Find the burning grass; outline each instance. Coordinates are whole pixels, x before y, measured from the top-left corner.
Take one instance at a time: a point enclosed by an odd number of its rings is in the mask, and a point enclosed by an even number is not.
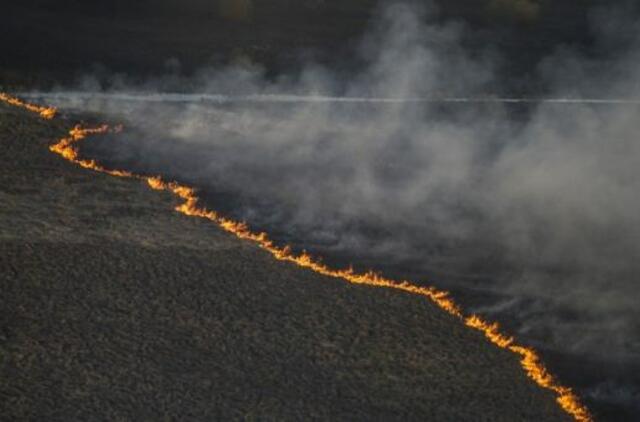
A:
[[[167,182],[158,177],[151,177],[136,175],[126,171],[106,169],[95,161],[80,158],[76,144],[91,135],[104,134],[111,131],[106,125],[88,129],[76,126],[56,144],[49,147],[52,151],[81,166],[114,176],[144,179],[152,189],[169,191],[183,200],[175,209],[185,215],[199,217],[213,222],[223,229],[239,238],[254,242],[278,260],[294,264],[299,267],[309,269],[318,274],[345,281],[352,284],[364,285],[399,291],[426,298],[455,319],[460,320],[464,326],[478,330],[496,346],[519,356],[520,364],[529,378],[537,385],[554,393],[561,408],[576,420],[586,421],[591,419],[590,414],[571,390],[559,384],[543,365],[537,353],[531,349],[518,344],[511,338],[502,333],[497,324],[491,324],[474,315],[466,315],[447,293],[430,287],[424,287],[405,281],[391,280],[372,272],[358,274],[349,269],[345,270],[333,270],[305,253],[296,254],[290,248],[276,245],[263,233],[253,233],[246,224],[229,220],[199,205],[198,198],[194,189],[175,182]],[[46,118],[38,109],[23,107],[40,114]],[[4,100],[10,104],[23,106],[19,103]]]

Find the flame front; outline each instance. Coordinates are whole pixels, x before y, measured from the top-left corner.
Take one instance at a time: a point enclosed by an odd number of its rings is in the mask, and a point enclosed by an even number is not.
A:
[[[51,151],[60,155],[67,160],[79,165],[84,168],[91,169],[100,172],[119,177],[140,178],[140,177],[130,172],[121,170],[113,170],[107,169],[99,164],[94,160],[79,159],[76,143],[84,139],[89,136],[99,134],[104,134],[110,132],[117,133],[122,130],[119,126],[112,129],[107,125],[102,125],[95,128],[84,128],[77,124],[74,128],[69,131],[69,135],[61,139],[55,144],[48,147]]]
[[[38,114],[42,117],[49,120],[54,118],[57,112],[57,109],[53,107],[45,107],[28,103],[0,91],[0,101],[1,101],[13,106],[25,109]]]
[[[127,171],[106,169],[94,160],[79,159],[76,143],[92,135],[121,131],[121,126],[111,129],[106,125],[93,128],[84,128],[78,125],[70,131],[68,136],[61,139],[49,149],[64,158],[83,167],[114,176],[145,180],[153,190],[169,191],[185,201],[174,209],[185,215],[208,219],[226,231],[241,239],[250,240],[279,260],[288,262],[326,276],[338,278],[350,283],[397,290],[425,297],[436,304],[440,308],[463,322],[466,326],[479,331],[492,343],[519,356],[520,364],[528,376],[539,386],[555,393],[557,404],[577,421],[584,422],[592,421],[592,416],[574,392],[569,388],[560,384],[547,369],[534,349],[517,344],[513,338],[502,333],[497,323],[490,323],[475,315],[465,316],[461,308],[450,296],[448,292],[431,287],[418,286],[407,281],[394,281],[372,271],[364,273],[356,273],[351,269],[333,269],[306,253],[295,254],[289,246],[278,246],[264,233],[252,232],[246,224],[225,218],[201,205],[194,189],[176,182],[168,182],[157,176],[142,176]],[[39,114],[44,118],[49,119],[55,115],[55,109],[47,108],[26,104],[15,98],[0,93],[0,100]]]

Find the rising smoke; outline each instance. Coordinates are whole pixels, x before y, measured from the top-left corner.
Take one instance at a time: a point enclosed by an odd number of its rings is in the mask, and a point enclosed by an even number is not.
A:
[[[567,353],[638,364],[640,355],[639,292],[636,279],[640,273],[640,180],[639,105],[630,103],[557,103],[445,102],[431,101],[446,97],[486,98],[500,85],[497,54],[489,49],[482,53],[465,51],[460,41],[471,30],[462,23],[424,24],[435,10],[398,5],[386,7],[357,50],[367,68],[343,81],[327,69],[309,64],[301,73],[268,80],[260,67],[248,66],[204,70],[188,82],[198,93],[215,95],[204,101],[198,96],[182,96],[179,102],[150,101],[116,100],[108,96],[91,98],[60,94],[59,103],[126,117],[137,136],[99,147],[94,152],[129,168],[163,173],[203,188],[211,194],[212,206],[254,226],[280,235],[281,239],[322,255],[341,257],[363,265],[429,279],[427,283],[491,295],[492,300],[472,302],[483,313],[512,318],[519,333],[547,348]],[[531,71],[546,89],[538,95],[551,98],[639,99],[638,31],[626,12],[593,12],[593,23],[601,48],[612,53],[615,60],[586,59],[568,47],[560,47]],[[112,84],[119,93],[154,92],[185,82],[175,76],[131,87],[122,77]],[[600,398],[610,390],[619,396],[620,390],[599,385],[591,394]],[[634,401],[640,393],[633,389],[623,392]],[[83,88],[94,86],[88,77]]]

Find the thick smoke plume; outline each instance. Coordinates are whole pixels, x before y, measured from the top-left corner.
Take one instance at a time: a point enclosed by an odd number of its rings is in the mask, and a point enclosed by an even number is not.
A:
[[[259,67],[247,66],[203,71],[188,83],[193,90],[210,97],[156,94],[164,88],[185,82],[176,75],[142,86],[129,86],[122,77],[113,84],[121,97],[59,95],[58,103],[123,116],[137,134],[95,151],[111,160],[139,170],[164,173],[202,187],[213,199],[212,207],[280,236],[282,240],[322,255],[341,257],[361,265],[407,274],[434,284],[492,298],[469,300],[482,312],[512,319],[517,331],[546,349],[638,365],[640,350],[637,276],[640,272],[640,145],[638,141],[640,105],[629,103],[564,103],[438,102],[445,97],[488,99],[499,84],[496,68],[501,61],[494,51],[468,53],[459,40],[471,30],[460,23],[424,24],[434,10],[396,5],[386,8],[358,49],[367,69],[346,79],[311,63],[302,73],[268,81]],[[601,63],[562,47],[531,71],[546,89],[539,97],[633,100],[640,98],[638,27],[617,11],[592,15],[602,48],[610,50],[616,59]],[[596,387],[591,394],[637,398],[638,391]],[[157,93],[150,97],[122,97],[140,91]],[[88,77],[83,88],[93,87]]]

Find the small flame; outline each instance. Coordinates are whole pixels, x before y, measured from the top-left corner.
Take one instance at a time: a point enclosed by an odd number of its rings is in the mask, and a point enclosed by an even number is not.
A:
[[[555,393],[557,402],[564,411],[580,422],[588,422],[593,420],[591,414],[572,390],[560,384],[549,372],[534,349],[516,344],[514,338],[501,333],[498,323],[490,323],[475,315],[465,316],[461,308],[450,296],[448,292],[430,287],[419,286],[406,281],[397,281],[386,278],[372,271],[358,274],[351,268],[339,270],[329,267],[305,252],[296,255],[289,246],[278,246],[264,233],[253,233],[246,224],[225,218],[201,205],[194,189],[176,182],[167,182],[158,176],[152,177],[137,175],[127,171],[106,169],[94,160],[80,159],[75,144],[91,135],[120,132],[123,128],[119,126],[112,129],[105,125],[94,128],[84,128],[77,125],[63,138],[50,147],[51,151],[80,166],[111,175],[146,180],[151,189],[169,191],[185,201],[174,209],[183,214],[207,219],[217,224],[223,229],[241,239],[250,240],[279,260],[289,262],[323,275],[344,280],[350,283],[397,290],[425,297],[449,314],[463,321],[466,326],[479,331],[491,342],[500,348],[508,350],[520,357],[520,364],[529,378],[539,386]],[[26,104],[0,93],[0,100],[37,113],[46,118],[52,118],[55,113],[44,112],[51,109]]]
[[[592,417],[586,407],[580,403],[579,398],[570,388],[560,385],[548,371],[542,362],[537,352],[533,349],[515,344],[513,337],[508,337],[499,331],[499,325],[496,323],[490,324],[475,315],[465,318],[465,324],[482,332],[489,340],[500,348],[507,349],[520,356],[520,362],[528,376],[540,386],[556,393],[556,400],[562,409],[573,416],[576,421],[591,421]]]
[[[57,112],[57,109],[53,107],[45,107],[31,104],[23,101],[17,98],[2,92],[0,92],[0,101],[4,102],[10,105],[25,109],[32,112],[39,114],[43,118],[49,120],[54,118]]]
[[[69,131],[69,136],[62,138],[55,144],[49,147],[50,150],[60,155],[67,160],[77,164],[84,168],[90,169],[118,177],[135,177],[133,173],[121,170],[113,170],[107,169],[99,164],[94,160],[88,160],[79,158],[78,151],[75,144],[89,136],[99,134],[104,134],[110,132],[117,133],[122,130],[120,126],[111,129],[106,125],[102,125],[95,128],[84,128],[77,124],[74,128]]]

